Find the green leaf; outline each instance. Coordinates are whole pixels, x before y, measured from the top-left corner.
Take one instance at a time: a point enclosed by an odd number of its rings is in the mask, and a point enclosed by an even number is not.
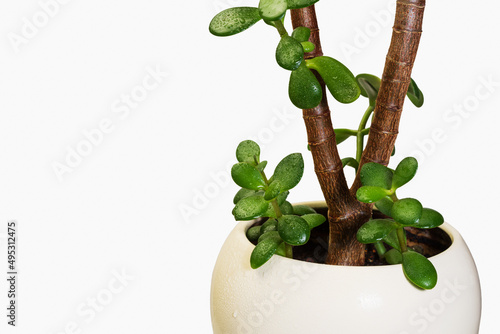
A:
[[[370,162],[363,165],[360,172],[360,178],[362,185],[367,186],[373,186],[383,188],[388,190],[391,189],[393,176],[393,172],[387,167],[383,165],[374,162]]]
[[[287,0],[288,6],[289,9],[293,9],[304,8],[312,5],[319,1],[320,0]]]
[[[306,214],[301,216],[308,224],[310,229],[312,229],[322,224],[326,221],[326,219],[323,215],[315,213],[310,213],[312,214]]]
[[[399,250],[397,251],[401,251],[401,246],[400,248],[399,240],[397,236],[397,230],[393,230],[385,237],[381,240],[393,248]],[[405,237],[406,239],[406,235],[405,233]]]
[[[394,147],[392,153],[391,152],[391,157],[395,155],[396,153],[396,147]]]
[[[257,269],[269,260],[275,253],[282,242],[281,238],[271,237],[265,239],[258,243],[252,252],[250,259],[250,264],[253,269]]]
[[[243,198],[255,195],[257,194],[257,191],[249,189],[243,188],[241,188],[236,194],[233,200],[233,204],[237,204],[236,203]]]
[[[400,162],[394,172],[392,183],[392,188],[395,189],[399,188],[409,182],[415,175],[417,171],[418,167],[418,163],[416,159],[412,157],[407,157]]]
[[[395,264],[401,264],[403,260],[402,257],[402,255],[400,251],[396,249],[392,249],[385,253],[385,258],[388,263],[392,265]]]
[[[287,70],[293,71],[297,69],[304,60],[304,50],[301,43],[289,36],[285,35],[281,39],[277,47],[276,52],[276,60],[279,65],[283,68]]]
[[[213,35],[220,36],[230,36],[241,32],[247,29],[256,23],[261,19],[258,8],[250,7],[237,7],[227,9],[217,14],[210,23],[209,30]]]
[[[361,95],[370,99],[371,105],[376,100],[380,88],[381,80],[377,77],[373,75],[367,74],[359,74],[356,78],[357,82],[359,85],[361,91]]]
[[[269,230],[271,231],[263,232],[261,236],[259,237],[258,242],[259,243],[264,240],[269,238],[273,238],[275,239],[279,238],[279,241],[280,239],[282,243],[283,241],[279,235],[279,232],[276,230]]]
[[[424,101],[424,96],[423,94],[418,87],[416,83],[412,78],[408,90],[407,95],[410,100],[415,106],[419,108],[423,105]]]
[[[299,182],[303,175],[304,169],[304,162],[301,153],[294,153],[285,157],[277,166],[272,177],[273,183],[277,181],[280,185],[282,191],[290,190],[296,186]]]
[[[418,253],[411,251],[402,253],[403,271],[408,280],[415,285],[423,289],[430,289],[434,288],[437,283],[437,279],[438,279],[436,270],[433,264],[424,256]]]
[[[397,230],[393,230],[393,231],[389,233],[386,237],[383,238],[383,241],[390,246],[399,251],[401,251],[401,248],[397,234]],[[406,233],[403,234],[405,239],[404,242],[406,245]]]
[[[299,42],[306,42],[308,41],[310,37],[311,31],[309,28],[305,27],[298,27],[293,31],[291,36]]]
[[[406,226],[411,226],[417,223],[422,215],[422,207],[421,203],[417,200],[412,198],[406,198],[396,201],[394,204],[391,211],[391,215],[394,220]]]
[[[261,226],[253,226],[247,230],[246,235],[248,239],[249,240],[253,242],[253,241],[257,241],[261,235]]]
[[[357,240],[360,242],[365,244],[374,243],[381,240],[387,236],[391,232],[396,229],[399,225],[395,222],[391,220],[383,219],[374,219],[367,222],[360,227],[357,233]]]
[[[414,226],[415,227],[425,229],[429,229],[437,227],[443,224],[444,223],[444,219],[442,215],[438,212],[432,209],[427,208],[423,208],[422,213],[422,214],[419,220]]]
[[[261,173],[262,173],[267,165],[267,161],[263,161],[259,163],[256,167]]]
[[[280,255],[281,256],[286,257],[286,244],[283,242],[282,242],[275,253],[276,255]]]
[[[266,184],[260,172],[253,166],[247,163],[240,162],[232,166],[231,174],[232,178],[236,184],[243,188],[255,190],[263,189]]]
[[[278,230],[281,237],[285,242],[291,245],[296,246],[302,245],[306,243],[309,239],[310,235],[310,231],[309,224],[302,218],[298,216],[290,215],[284,215],[278,219]]]
[[[357,136],[358,132],[359,131],[348,129],[340,128],[334,130],[336,138],[336,143],[337,145],[343,142],[347,139],[352,136]]]
[[[287,0],[260,0],[259,7],[259,12],[261,17],[266,20],[271,21],[275,21],[280,19],[285,13],[287,9]]]
[[[269,204],[262,196],[256,195],[241,199],[236,205],[232,212],[236,220],[240,221],[251,220],[262,216],[266,211]]]
[[[264,198],[268,201],[270,201],[276,198],[280,194],[281,188],[279,181],[273,181],[269,186],[265,193]]]
[[[304,53],[308,53],[314,51],[315,49],[315,45],[311,42],[307,41],[305,42],[301,42],[301,45],[304,51]]]
[[[294,205],[293,208],[293,214],[301,216],[308,214],[313,214],[317,212],[312,208],[310,206],[304,205]]]
[[[350,103],[355,101],[360,95],[360,89],[353,74],[348,68],[338,61],[330,57],[324,56],[306,60],[307,67],[315,70],[320,74],[333,97],[338,101],[342,103]]]
[[[270,218],[264,223],[262,225],[260,230],[261,234],[272,231],[277,231],[277,223],[278,223],[276,219]]]
[[[376,202],[388,195],[388,190],[379,187],[373,186],[361,186],[357,191],[356,195],[358,200],[365,203],[371,203]]]
[[[291,73],[289,84],[289,97],[291,101],[297,108],[304,109],[309,109],[318,106],[322,98],[322,88],[317,78],[307,67],[303,61],[298,69]]]
[[[289,191],[284,191],[286,192],[282,192],[277,198],[278,205],[282,205],[286,200],[289,194]]]
[[[281,211],[283,215],[292,215],[293,213],[293,207],[291,203],[287,201],[284,202],[284,203],[279,206]]]
[[[236,157],[239,162],[246,162],[255,166],[260,160],[260,149],[259,145],[255,142],[251,140],[246,140],[241,142],[238,146],[236,150]]]
[[[359,162],[354,158],[350,157],[346,158],[341,159],[343,167],[349,166],[355,168],[356,170],[359,166]]]
[[[375,203],[376,208],[382,213],[388,216],[391,216],[391,212],[393,204],[394,204],[392,200],[388,197],[387,196],[376,202]]]
[[[269,25],[275,27],[276,27],[276,26],[275,22],[277,21],[281,21],[283,24],[286,15],[286,11],[281,17],[273,21],[268,20],[264,19],[264,22]]]

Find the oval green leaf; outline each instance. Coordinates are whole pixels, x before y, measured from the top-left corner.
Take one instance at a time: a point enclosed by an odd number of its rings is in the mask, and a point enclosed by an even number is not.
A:
[[[363,165],[360,172],[360,178],[362,185],[367,186],[373,186],[383,188],[388,190],[391,189],[393,176],[393,172],[387,167],[383,165],[374,162],[370,162]]]
[[[357,169],[359,167],[359,163],[356,159],[351,157],[346,157],[348,158],[344,158],[340,161],[342,161],[343,168],[347,166],[353,167],[353,168]]]
[[[273,181],[265,192],[264,198],[268,201],[270,201],[276,198],[280,194],[281,188],[280,183],[277,181]]]
[[[367,222],[360,227],[358,231],[356,236],[358,241],[364,244],[374,243],[381,240],[398,227],[399,225],[395,222],[391,220],[383,219],[374,219]]]
[[[282,205],[286,200],[289,194],[289,191],[285,191],[281,193],[277,198],[278,205]]]
[[[309,28],[305,27],[298,27],[293,31],[291,36],[299,42],[306,42],[308,41],[310,37],[311,31]]]
[[[407,95],[410,100],[416,107],[420,108],[424,103],[424,96],[420,89],[418,87],[416,83],[412,78],[408,90]]]
[[[320,0],[287,0],[289,10],[290,9],[295,9],[307,7],[312,5],[319,1]]]
[[[251,220],[260,217],[267,211],[269,203],[261,196],[256,195],[241,199],[236,205],[232,212],[236,220],[240,221]]]
[[[234,198],[233,199],[233,204],[237,204],[236,203],[243,198],[251,196],[256,195],[257,191],[249,189],[243,188],[241,188],[236,194]]]
[[[247,163],[242,162],[234,165],[231,170],[231,174],[232,178],[236,184],[243,188],[255,190],[263,189],[266,184],[261,174],[257,168]]]
[[[272,231],[277,231],[277,220],[272,218],[271,218],[266,221],[266,222],[262,224],[260,231],[262,235],[263,234]]]
[[[312,214],[306,214],[301,216],[308,224],[310,229],[312,229],[322,224],[326,221],[326,217],[323,216],[323,215],[315,213],[310,213]]]
[[[284,242],[283,241],[279,235],[278,231],[276,230],[269,231],[265,232],[264,231],[260,237],[259,236],[258,243],[259,243],[264,240],[269,238],[273,238],[277,240],[275,241],[279,241]],[[279,237],[279,240],[278,239]]]
[[[257,269],[269,260],[275,253],[282,242],[280,238],[271,237],[265,239],[258,243],[252,252],[250,259],[250,264],[253,269]]]
[[[375,203],[376,209],[377,209],[382,213],[388,216],[391,216],[391,212],[393,204],[394,204],[392,200],[388,197],[387,196],[376,202]]]
[[[271,21],[275,21],[280,19],[285,14],[288,5],[286,0],[260,0],[259,7],[259,12],[261,17],[266,20]]]
[[[301,216],[308,214],[313,214],[317,212],[314,209],[307,205],[294,205],[293,208],[293,214]]]
[[[422,207],[421,203],[417,200],[412,198],[407,198],[396,201],[394,204],[391,211],[391,217],[397,222],[403,225],[408,226],[413,226],[418,222],[422,215]]]
[[[302,47],[304,51],[304,53],[308,53],[314,51],[315,49],[315,45],[311,42],[307,41],[305,42],[301,42]]]
[[[260,160],[260,149],[259,145],[255,142],[251,140],[245,140],[240,143],[237,148],[236,153],[236,157],[239,162],[246,162],[251,164],[255,166]]]
[[[411,251],[402,253],[403,271],[408,280],[415,285],[423,289],[430,289],[434,288],[437,283],[437,279],[438,279],[436,270],[433,264],[424,256],[418,253]]]
[[[330,57],[324,56],[306,60],[307,67],[315,70],[320,74],[333,97],[338,101],[342,103],[350,103],[355,101],[360,95],[360,89],[353,74],[348,68],[338,61]]]
[[[213,35],[220,36],[230,36],[241,32],[247,29],[256,23],[261,19],[258,8],[250,7],[237,7],[227,9],[217,14],[210,23],[209,30]]]
[[[279,65],[284,69],[292,71],[297,69],[304,60],[304,50],[300,42],[289,36],[284,35],[281,39],[277,47],[276,52],[276,60]]]
[[[375,102],[380,88],[381,80],[376,76],[368,74],[360,74],[355,77],[360,87],[361,95],[370,99],[370,102]]]
[[[278,219],[278,228],[279,234],[284,241],[290,245],[297,246],[305,244],[309,239],[310,235],[310,231],[309,224],[302,218],[298,216],[290,215],[284,215]]]
[[[358,189],[356,194],[357,198],[360,202],[367,203],[371,203],[376,202],[388,195],[388,190],[379,187],[371,186],[363,186]]]
[[[444,219],[442,215],[438,212],[432,209],[426,208],[422,209],[422,214],[419,220],[414,226],[418,228],[427,229],[429,229],[437,227],[443,224],[444,223]]]
[[[289,84],[289,97],[291,101],[297,108],[304,109],[309,109],[318,106],[321,101],[323,92],[320,83],[316,77],[307,67],[303,61],[298,69],[291,73]]]
[[[285,201],[285,202],[280,205],[279,205],[281,213],[284,215],[293,215],[293,207],[291,203],[287,201]]]
[[[412,157],[407,157],[400,162],[394,172],[392,183],[392,188],[395,189],[399,188],[409,182],[415,175],[417,171],[418,167],[418,163],[416,159]]]
[[[396,249],[392,249],[385,253],[385,258],[387,262],[388,263],[392,265],[395,264],[401,264],[403,260],[402,259],[402,255],[400,251]]]
[[[383,237],[383,242],[384,242],[395,249],[396,249],[401,252],[401,247],[397,234],[397,230],[394,230],[388,234],[384,239]],[[404,242],[406,245],[406,232],[403,234],[404,238]]]
[[[296,186],[302,178],[304,170],[304,162],[301,153],[294,153],[285,157],[277,166],[272,177],[273,183],[278,182],[280,186],[282,191],[290,190]]]
[[[253,241],[257,241],[261,235],[261,226],[253,226],[247,230],[246,235],[248,239],[249,240],[253,242]]]

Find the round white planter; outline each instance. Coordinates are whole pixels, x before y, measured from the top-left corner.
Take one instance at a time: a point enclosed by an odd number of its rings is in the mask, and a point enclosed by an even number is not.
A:
[[[218,257],[213,273],[211,291],[211,312],[214,334],[303,334],[307,333],[324,334],[412,334],[416,333],[437,334],[451,333],[456,334],[478,334],[481,310],[481,296],[479,279],[474,261],[466,244],[458,232],[446,222],[441,228],[452,238],[452,245],[445,251],[430,258],[438,273],[438,283],[434,289],[427,291],[420,290],[409,283],[404,276],[401,265],[362,267],[333,266],[294,260],[275,255],[258,270],[251,269],[249,262],[250,255],[254,247],[245,236],[245,232],[254,222],[239,222],[225,242]],[[313,206],[318,203],[305,203]]]

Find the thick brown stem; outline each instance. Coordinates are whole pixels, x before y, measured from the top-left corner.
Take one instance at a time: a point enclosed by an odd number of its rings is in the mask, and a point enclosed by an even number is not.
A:
[[[422,31],[422,24],[425,5],[425,0],[398,0],[396,14],[391,43],[388,53],[380,87],[368,140],[361,159],[360,166],[368,162],[375,162],[387,165],[394,147],[397,135],[405,97],[411,80],[411,73],[416,56]],[[354,194],[361,185],[359,169],[351,190]]]
[[[302,110],[316,173],[328,207],[328,216],[330,227],[329,247],[327,259],[327,264],[352,265],[362,265],[364,261],[364,246],[356,240],[356,233],[361,224],[368,220],[370,213],[370,208],[362,204],[350,193],[344,173],[341,160],[338,152],[327,100],[325,87],[322,82],[323,97],[319,106],[315,108]],[[316,48],[313,52],[307,54],[305,58],[321,57],[322,53],[319,32],[314,5],[303,9],[292,10],[292,22],[294,28],[301,26],[308,27],[311,31],[310,41],[315,44]],[[321,77],[315,72],[321,83]]]

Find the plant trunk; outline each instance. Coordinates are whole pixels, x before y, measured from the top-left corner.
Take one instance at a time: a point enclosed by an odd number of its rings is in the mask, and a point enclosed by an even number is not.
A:
[[[371,208],[357,201],[354,195],[350,193],[344,173],[342,163],[338,152],[328,104],[326,96],[326,88],[320,76],[315,73],[322,85],[323,97],[320,105],[314,108],[302,110],[307,132],[309,144],[313,158],[316,173],[328,207],[329,233],[329,246],[326,264],[349,265],[364,265],[364,245],[358,242],[356,238],[357,231],[362,224],[368,220],[371,214]],[[313,52],[306,54],[305,58],[309,59],[323,55],[319,36],[319,32],[314,5],[309,7],[291,11],[293,28],[303,26],[312,30],[310,40],[316,47]]]
[[[411,73],[416,56],[422,31],[422,24],[425,5],[425,0],[398,0],[396,14],[391,43],[388,53],[373,117],[367,144],[360,162],[360,167],[366,162],[374,162],[387,165],[392,153],[398,132],[399,124],[405,98],[411,79]],[[361,185],[359,168],[351,190],[354,195]]]

